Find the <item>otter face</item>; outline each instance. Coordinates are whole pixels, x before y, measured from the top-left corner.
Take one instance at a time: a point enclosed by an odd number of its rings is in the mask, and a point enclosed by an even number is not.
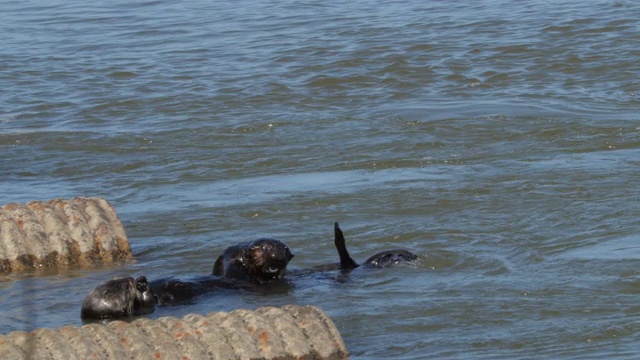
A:
[[[133,310],[135,315],[140,315],[152,313],[155,309],[157,303],[157,299],[155,295],[149,286],[147,279],[143,276],[141,276],[136,279],[136,296],[134,302]]]
[[[294,256],[286,245],[278,240],[270,239],[259,239],[249,244],[245,254],[246,266],[249,273],[257,280],[261,282],[273,280],[282,278],[285,274],[288,263]]]
[[[294,256],[286,245],[279,240],[262,238],[246,244],[235,245],[228,248],[219,256],[214,265],[213,270],[213,275],[222,276],[231,279],[247,281],[252,281],[261,283],[282,278],[285,274],[288,263]]]

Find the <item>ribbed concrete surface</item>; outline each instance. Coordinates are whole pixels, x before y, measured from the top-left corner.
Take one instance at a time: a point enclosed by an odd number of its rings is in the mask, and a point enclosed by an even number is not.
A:
[[[329,317],[319,307],[288,305],[280,308],[264,307],[254,311],[242,309],[227,313],[221,312],[205,315],[190,314],[182,318],[164,317],[157,320],[142,318],[129,323],[115,320],[107,325],[91,324],[79,327],[67,326],[55,330],[38,329],[30,333],[16,332],[0,336],[0,359],[49,359],[54,360],[95,359],[348,359],[348,351],[337,329]]]
[[[0,272],[61,268],[72,268],[92,265],[113,263],[132,258],[132,252],[123,226],[113,207],[104,198],[92,197],[77,197],[70,200],[55,199],[48,202],[34,201],[24,204],[11,203],[0,207]]]

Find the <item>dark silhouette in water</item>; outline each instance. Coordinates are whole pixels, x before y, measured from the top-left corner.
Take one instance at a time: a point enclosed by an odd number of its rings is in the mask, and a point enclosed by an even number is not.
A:
[[[166,305],[190,302],[196,296],[218,289],[241,289],[249,291],[267,292],[270,287],[286,286],[286,282],[281,281],[286,273],[288,263],[294,256],[286,245],[279,240],[263,238],[247,243],[239,244],[228,247],[217,259],[213,267],[212,276],[201,277],[190,281],[185,281],[174,279],[161,279],[152,281],[150,285],[156,296],[158,304]]]
[[[99,286],[90,293],[85,300],[82,307],[81,314],[81,319],[110,319],[141,315],[147,314],[154,311],[156,303],[156,299],[153,292],[149,287],[147,280],[143,275],[135,279],[131,277],[113,279]]]
[[[232,279],[256,282],[261,283],[283,278],[285,274],[287,265],[294,256],[285,244],[275,239],[259,239],[249,243],[235,245],[226,249],[217,259],[213,268],[212,274]]]
[[[110,319],[147,314],[153,312],[156,305],[170,305],[191,302],[195,297],[214,290],[235,289],[266,293],[276,290],[288,289],[290,284],[284,279],[288,264],[294,256],[286,245],[279,240],[262,238],[251,242],[230,246],[217,258],[210,276],[205,276],[186,281],[171,278],[159,279],[149,283],[144,276],[134,279],[129,277],[113,279],[99,286],[88,295],[83,304],[81,315],[83,319]],[[339,270],[343,272],[350,271],[360,266],[348,253],[343,232],[336,221],[334,225],[334,243],[339,256],[339,263],[292,271],[293,275],[297,276],[314,273]],[[367,259],[361,266],[379,268],[405,264],[414,264],[418,256],[404,249],[394,249],[377,253]]]
[[[407,250],[401,249],[393,249],[391,250],[381,251],[368,258],[363,264],[363,266],[380,268],[404,264],[409,264],[413,263],[418,259],[417,255]],[[347,250],[344,235],[337,222],[334,225],[334,242],[340,258],[340,264],[339,268],[342,270],[351,270],[361,266],[352,259]]]
[[[395,249],[382,251],[375,254],[370,257],[361,265],[359,264],[350,256],[346,246],[346,241],[343,233],[337,221],[334,225],[334,244],[339,256],[339,263],[327,264],[304,269],[298,269],[290,270],[288,273],[294,276],[302,276],[317,273],[333,271],[339,270],[345,272],[350,271],[361,266],[369,268],[382,268],[400,265],[416,265],[418,258],[416,254],[404,249]]]
[[[159,279],[149,283],[144,276],[134,279],[130,277],[112,279],[94,289],[87,297],[82,306],[81,315],[82,319],[113,319],[141,315],[153,312],[156,305],[169,305],[190,302],[197,296],[216,289],[242,289],[252,291],[267,291],[272,287],[281,289],[288,284],[280,281],[286,272],[286,268],[293,255],[285,244],[275,239],[260,239],[244,244],[239,244],[227,248],[215,263],[212,276],[206,276],[187,281],[172,279]]]

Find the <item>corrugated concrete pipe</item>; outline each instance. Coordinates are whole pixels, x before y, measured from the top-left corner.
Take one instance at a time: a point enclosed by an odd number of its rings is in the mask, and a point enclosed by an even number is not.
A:
[[[123,226],[113,207],[104,198],[92,197],[77,197],[70,200],[55,199],[48,202],[34,201],[24,204],[11,203],[0,207],[0,273],[5,272],[62,268],[73,268],[118,262],[134,258]]]
[[[94,359],[327,359],[348,359],[348,351],[341,336],[330,318],[319,308],[312,306],[287,305],[280,308],[265,306],[254,311],[242,309],[228,313],[222,312],[211,313],[205,316],[194,314],[187,315],[180,319],[172,317],[163,317],[156,320],[141,318],[132,322],[114,321],[107,324],[90,324],[82,326],[65,326],[58,329],[38,329],[30,333],[19,331],[0,336],[0,359],[49,359],[53,360]]]

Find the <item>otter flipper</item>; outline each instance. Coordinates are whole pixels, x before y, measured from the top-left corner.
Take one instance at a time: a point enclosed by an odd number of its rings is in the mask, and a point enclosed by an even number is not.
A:
[[[335,222],[334,227],[335,238],[334,242],[340,258],[340,270],[351,270],[356,268],[359,266],[350,256],[347,250],[346,246],[346,242],[343,233],[340,228],[338,222]]]

